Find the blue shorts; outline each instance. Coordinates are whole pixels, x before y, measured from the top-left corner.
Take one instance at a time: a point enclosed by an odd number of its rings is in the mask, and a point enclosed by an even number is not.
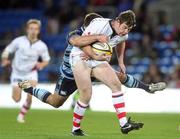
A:
[[[69,79],[64,76],[60,73],[60,75],[57,81],[55,89],[55,92],[59,94],[57,95],[66,96],[70,96],[76,89],[77,91],[77,86],[75,80],[71,79]]]

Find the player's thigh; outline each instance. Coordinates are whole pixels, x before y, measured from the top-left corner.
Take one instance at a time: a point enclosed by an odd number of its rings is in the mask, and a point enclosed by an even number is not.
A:
[[[110,88],[113,92],[120,91],[121,89],[121,84],[116,74],[109,64],[108,63],[104,63],[104,64],[99,65],[94,68],[93,68],[92,72],[93,76],[102,82]]]
[[[82,103],[89,103],[89,101],[91,97],[92,91],[91,76],[91,68],[88,67],[85,62],[84,62],[80,60],[81,61],[76,62],[76,66],[75,64],[73,68],[72,67],[74,77],[79,91],[80,93],[80,100],[84,102]]]
[[[71,94],[76,90],[77,90],[77,86],[75,80],[71,79],[70,79],[66,77],[61,73],[60,74],[58,80],[57,80],[55,89],[54,94],[50,95],[47,99],[47,103],[48,103],[55,107],[59,107],[64,104],[64,103]]]

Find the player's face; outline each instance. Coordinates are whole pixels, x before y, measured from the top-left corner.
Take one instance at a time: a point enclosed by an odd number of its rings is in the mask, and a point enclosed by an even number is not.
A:
[[[129,26],[125,23],[119,23],[118,31],[118,35],[122,36],[128,34],[132,28],[131,27],[127,27]]]
[[[33,38],[37,38],[40,32],[40,28],[38,24],[32,23],[33,24],[29,24],[27,28],[27,35]]]

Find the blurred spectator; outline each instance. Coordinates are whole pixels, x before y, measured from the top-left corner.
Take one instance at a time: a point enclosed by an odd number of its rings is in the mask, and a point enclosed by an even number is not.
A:
[[[157,15],[158,17],[158,24],[156,32],[157,36],[156,37],[159,41],[163,41],[170,42],[176,39],[177,39],[178,31],[177,27],[174,25],[169,23],[168,16],[166,12],[164,11],[159,11]]]
[[[170,85],[167,85],[171,88],[180,88],[180,65],[177,65],[174,70],[172,74],[171,75],[170,80],[168,84]]]
[[[162,81],[164,81],[165,77],[165,76],[159,69],[156,64],[152,63],[149,68],[149,70],[145,73],[143,77],[143,81],[147,83],[156,83]]]
[[[47,33],[50,35],[57,35],[59,32],[59,27],[60,25],[57,19],[55,18],[49,18],[48,20],[47,29]]]
[[[132,11],[133,7],[133,0],[119,0],[118,7],[118,11],[119,13],[123,11],[131,9]]]

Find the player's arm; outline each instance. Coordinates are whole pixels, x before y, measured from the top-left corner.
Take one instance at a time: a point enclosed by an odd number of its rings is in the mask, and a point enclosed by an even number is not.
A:
[[[104,35],[89,35],[83,36],[75,35],[69,38],[69,43],[74,46],[81,48],[87,45],[89,45],[95,42],[100,42],[104,43],[108,41],[108,37]]]
[[[103,26],[101,21],[100,21],[95,20],[91,22],[86,28],[82,35],[82,36],[86,36],[93,35],[101,34],[102,29],[103,31],[104,26]],[[95,54],[90,45],[85,45],[87,46],[82,47],[83,52],[93,59],[96,60],[101,61],[108,60],[109,58],[109,56],[105,55],[104,54],[100,55]],[[108,36],[105,40],[105,42],[108,42]]]
[[[49,61],[41,61],[43,62],[38,62],[36,65],[36,69],[41,70],[49,64]]]
[[[92,59],[99,61],[109,61],[110,57],[109,55],[102,54],[98,54],[98,55],[95,53],[94,52],[92,49],[93,48],[89,45],[86,46],[82,48],[82,49],[85,54],[85,57],[83,53],[82,55],[83,56],[81,56],[83,60],[87,60]]]
[[[42,57],[42,62],[38,62],[36,65],[36,69],[41,70],[49,64],[50,58],[48,50],[46,44],[40,55],[41,59]]]
[[[124,60],[125,46],[125,41],[122,42],[115,47],[118,60],[119,67],[120,67],[122,72],[125,73],[126,71],[125,65],[124,64]]]
[[[1,57],[1,62],[2,60],[1,65],[2,66],[4,67],[10,64],[9,55],[9,54],[14,53],[17,49],[18,45],[17,47],[17,43],[18,39],[13,40],[7,47],[6,45],[6,47],[3,51]]]

